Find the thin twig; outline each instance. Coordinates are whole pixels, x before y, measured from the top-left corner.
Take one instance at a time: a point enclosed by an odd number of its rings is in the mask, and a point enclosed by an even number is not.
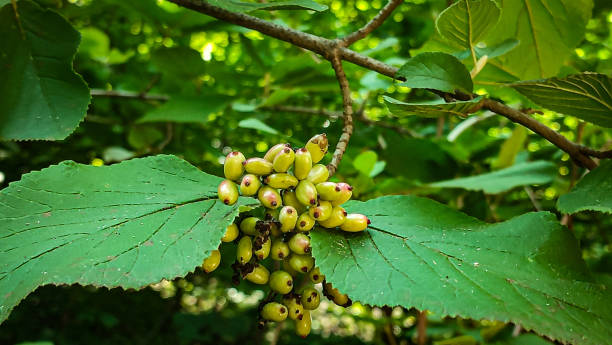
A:
[[[579,145],[579,150],[583,153],[589,156],[598,158],[603,159],[607,159],[612,158],[612,150],[603,151],[601,150],[596,150],[587,146]]]
[[[346,149],[351,136],[353,132],[353,121],[352,116],[353,114],[352,101],[350,93],[350,86],[342,65],[342,61],[338,54],[334,54],[330,60],[338,81],[341,90],[343,103],[343,128],[342,133],[337,144],[330,163],[327,167],[329,171],[329,175],[332,176],[336,171]]]
[[[417,321],[417,344],[420,345],[425,345],[426,343],[427,337],[426,333],[427,327],[427,312],[428,311],[424,310],[418,312]]]
[[[143,93],[128,91],[103,90],[101,89],[91,89],[89,93],[93,96],[100,97],[127,98],[147,100],[168,101],[170,97],[166,95],[157,94]]]
[[[542,208],[539,202],[538,202],[535,194],[531,187],[527,186],[524,186],[524,189],[533,205],[536,211],[542,211]]]
[[[398,6],[402,4],[404,0],[390,0],[381,10],[378,14],[369,21],[365,26],[354,32],[340,39],[340,45],[343,47],[347,47],[359,40],[364,38],[373,31],[381,25]]]

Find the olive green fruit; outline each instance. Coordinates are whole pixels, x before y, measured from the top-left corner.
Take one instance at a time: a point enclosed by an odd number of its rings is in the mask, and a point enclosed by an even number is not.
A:
[[[359,232],[365,230],[370,223],[370,221],[365,215],[359,214],[353,213],[355,214],[350,214],[346,215],[346,219],[345,220],[340,227],[341,230],[349,232]]]
[[[323,221],[319,221],[320,225],[326,228],[332,228],[340,226],[344,223],[346,219],[347,213],[343,207],[339,206],[334,206],[332,209],[330,217]]]
[[[221,255],[219,250],[213,250],[210,256],[203,261],[202,266],[205,272],[209,273],[213,271],[219,266],[221,259]]]
[[[281,232],[290,232],[295,228],[298,217],[298,213],[294,207],[290,206],[284,206],[281,210],[279,214],[279,221],[281,225],[280,228]]]
[[[278,153],[275,157],[273,163],[273,167],[274,171],[278,172],[283,173],[289,170],[289,168],[293,165],[295,158],[295,153],[290,147],[286,147]]]
[[[306,255],[292,254],[289,259],[289,265],[296,271],[303,273],[307,273],[313,268],[314,264],[314,259],[311,255]]]
[[[311,252],[311,247],[310,238],[305,234],[301,233],[297,233],[289,239],[288,245],[292,252],[298,254],[307,254]]]
[[[316,188],[313,183],[307,180],[303,180],[299,182],[299,183],[296,189],[296,197],[300,203],[306,206],[311,206],[316,204],[317,200],[317,192]]]
[[[269,175],[264,178],[264,183],[273,188],[282,189],[287,189],[296,187],[299,181],[296,177],[290,174],[286,173],[274,173]]]
[[[247,174],[243,176],[240,185],[240,194],[244,196],[252,196],[257,194],[257,192],[261,186],[261,182],[259,179],[259,177],[253,174]]]
[[[306,179],[316,185],[316,184],[321,183],[327,181],[327,180],[329,176],[329,172],[328,168],[324,165],[320,164],[315,164],[312,168],[308,174],[307,178]]]
[[[316,221],[315,220],[308,212],[303,212],[298,218],[296,225],[297,230],[304,232],[310,231],[314,226]]]
[[[279,143],[270,148],[264,156],[264,159],[269,162],[272,163],[277,154],[282,150],[287,147],[290,147],[290,144],[286,143]]]
[[[240,229],[244,234],[252,236],[255,236],[259,234],[258,230],[256,229],[256,225],[260,220],[259,218],[255,217],[248,217],[243,219],[240,223]]]
[[[218,189],[218,197],[224,204],[229,205],[233,205],[238,199],[239,194],[238,189],[235,183],[229,180],[224,180],[219,184]]]
[[[226,232],[222,238],[222,242],[231,242],[235,240],[238,236],[239,234],[239,230],[237,225],[233,223],[226,228]]]
[[[315,220],[320,222],[328,219],[331,217],[333,208],[331,202],[323,200],[320,200],[315,207],[310,207],[309,212],[310,216],[314,218]]]
[[[265,187],[260,188],[258,194],[258,198],[262,205],[267,208],[274,209],[282,206],[282,200],[280,195],[277,190],[268,186],[263,186]]]
[[[322,182],[315,185],[320,199],[328,201],[332,201],[339,198],[341,190],[337,183],[333,182],[325,181],[327,182]]]
[[[252,257],[253,252],[252,243],[252,238],[249,236],[243,236],[239,241],[237,247],[237,251],[236,256],[239,263],[243,265],[249,262]]]
[[[287,243],[283,242],[282,240],[277,238],[272,243],[270,251],[270,257],[274,260],[279,261],[284,259],[288,257],[290,253],[290,249]]]
[[[269,302],[262,307],[261,316],[266,320],[277,322],[281,322],[285,320],[288,316],[288,312],[287,307],[280,303],[276,302]]]
[[[228,154],[225,159],[224,166],[224,174],[227,179],[234,181],[239,179],[242,175],[244,171],[243,162],[246,160],[244,155],[240,152],[235,151]]]
[[[278,220],[280,209],[278,208],[276,209],[266,209],[265,213],[265,219],[268,220]]]
[[[291,275],[287,272],[281,270],[273,271],[270,276],[269,285],[272,290],[278,293],[282,294],[286,294],[290,292],[293,288],[293,279]]]
[[[301,294],[301,303],[304,308],[304,309],[311,310],[317,309],[320,303],[320,296],[319,292],[315,289],[311,287],[304,289]]]
[[[310,312],[309,310],[304,310],[302,318],[298,318],[295,322],[295,330],[297,335],[303,338],[306,338],[309,334],[311,330],[311,325],[312,321],[311,317]]]
[[[257,265],[250,273],[246,274],[244,278],[251,282],[256,284],[261,285],[268,283],[270,275],[269,271],[265,266],[261,265]]]
[[[269,237],[262,243],[261,248],[260,248],[254,251],[254,253],[258,260],[262,260],[266,259],[269,255],[271,250],[271,240]]]
[[[345,183],[337,183],[338,187],[340,187],[340,194],[338,198],[331,201],[333,206],[338,206],[344,203],[350,199],[352,195],[352,191],[353,187]]]
[[[319,134],[314,136],[306,143],[305,147],[311,155],[313,163],[318,163],[324,156],[327,152],[328,148],[328,140],[325,134]]]
[[[282,261],[282,268],[285,272],[289,273],[293,278],[301,273],[293,269],[290,265],[289,261],[289,257],[288,257]]]
[[[295,191],[291,190],[284,190],[282,193],[283,205],[291,206],[295,208],[300,214],[307,210],[306,206],[299,202],[296,195]]]
[[[305,148],[301,148],[295,151],[295,156],[293,175],[300,180],[306,179],[312,167],[312,158],[309,151]]]
[[[282,235],[282,233],[278,224],[276,223],[270,223],[270,234],[274,237],[278,237]]]
[[[304,309],[304,307],[298,302],[294,296],[285,296],[283,299],[283,303],[288,309],[288,317],[293,320],[295,320],[299,319],[303,317]]]
[[[314,267],[309,273],[309,277],[311,281],[315,284],[317,284],[323,282],[325,279],[325,275],[323,275],[320,271],[319,267]]]
[[[332,286],[331,283],[325,283],[323,287],[325,292],[328,297],[331,297],[332,301],[336,304],[343,307],[351,305],[351,301],[347,294],[343,294],[337,289]]]
[[[273,172],[273,168],[272,163],[264,159],[260,158],[250,158],[243,162],[243,164],[245,169],[248,173],[262,176],[263,175],[267,175]]]

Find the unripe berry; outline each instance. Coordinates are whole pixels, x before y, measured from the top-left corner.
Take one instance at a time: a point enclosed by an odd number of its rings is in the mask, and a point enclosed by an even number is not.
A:
[[[209,273],[213,271],[219,266],[221,258],[220,251],[218,250],[213,250],[208,258],[207,258],[203,261],[202,266],[203,270],[207,273]]]
[[[295,159],[295,153],[290,147],[286,147],[278,153],[275,157],[273,163],[273,169],[277,172],[283,173],[289,170],[293,163]]]
[[[317,164],[312,167],[306,179],[310,181],[314,184],[317,185],[315,184],[321,183],[327,181],[327,180],[329,176],[329,171],[325,165],[319,164]]]
[[[268,185],[273,188],[282,189],[287,189],[296,187],[299,181],[296,177],[290,174],[286,173],[274,173],[269,175],[264,178],[264,183]]]
[[[239,194],[238,193],[238,189],[235,183],[229,180],[224,180],[219,184],[218,189],[218,197],[224,204],[229,205],[233,205],[238,199]]]
[[[224,174],[227,179],[234,181],[240,178],[244,171],[243,162],[246,160],[243,154],[235,151],[228,154],[225,159],[224,166]]]
[[[297,275],[301,273],[297,271],[292,268],[289,261],[289,257],[286,258],[286,259],[282,261],[282,269],[293,277],[297,276]]]
[[[287,147],[290,147],[290,144],[286,143],[279,143],[270,148],[264,156],[264,159],[272,163],[277,154],[282,150]]]
[[[296,334],[302,338],[306,338],[309,334],[311,330],[311,324],[312,322],[310,312],[309,310],[304,310],[303,315],[304,316],[300,319],[295,320],[295,326]]]
[[[318,134],[313,137],[306,143],[305,147],[311,155],[313,163],[318,163],[324,156],[327,152],[328,148],[328,140],[325,134]]]
[[[315,220],[320,222],[329,219],[332,213],[332,207],[331,202],[323,200],[320,200],[317,205],[317,206],[309,208],[309,212],[310,216],[314,218]]]
[[[299,231],[304,232],[310,231],[314,226],[315,224],[315,219],[307,212],[303,212],[298,218],[296,225],[296,227]]]
[[[270,223],[270,234],[274,237],[278,237],[282,235],[282,233],[278,224],[276,223]]]
[[[283,299],[283,303],[288,309],[288,317],[293,320],[301,319],[303,316],[304,311],[304,307],[296,300],[296,297],[292,296],[285,296]]]
[[[269,302],[262,308],[261,315],[265,320],[279,322],[283,321],[287,318],[288,312],[287,308],[283,305],[277,302]]]
[[[299,148],[295,153],[295,157],[294,168],[293,172],[296,178],[300,180],[306,179],[312,167],[312,159],[309,151],[304,148]]]
[[[246,279],[255,284],[262,285],[268,283],[270,275],[269,271],[265,266],[261,265],[257,265],[253,270],[245,276],[245,280]]]
[[[340,196],[341,189],[336,183],[327,181],[329,182],[322,182],[315,185],[319,196],[321,200],[332,201],[338,199]]]
[[[247,235],[254,236],[258,235],[259,233],[256,228],[256,226],[257,222],[261,220],[260,219],[256,217],[247,217],[242,220],[240,224],[240,229],[243,233]]]
[[[309,272],[309,277],[311,281],[315,284],[317,284],[323,282],[325,279],[325,275],[323,275],[320,271],[319,267],[316,267]]]
[[[248,158],[243,164],[247,173],[263,176],[261,175],[268,175],[273,172],[273,168],[272,163],[268,161],[261,158]]]
[[[281,232],[291,232],[295,228],[298,217],[298,214],[295,208],[291,206],[284,206],[281,210],[279,214],[279,220],[281,224],[280,228]]]
[[[267,186],[263,186],[265,187],[260,188],[258,194],[258,198],[262,205],[267,208],[274,209],[282,206],[282,200],[280,195],[277,190]]]
[[[233,223],[226,228],[226,231],[224,235],[221,240],[223,241],[221,242],[231,242],[235,240],[238,236],[239,234],[239,230],[237,225]]]
[[[266,209],[265,213],[265,219],[268,220],[278,220],[280,209],[278,208],[276,209]]]
[[[269,237],[262,243],[261,248],[260,248],[254,251],[255,256],[260,260],[260,261],[265,259],[269,256],[271,249],[271,240]]]
[[[259,177],[253,174],[247,174],[242,177],[240,187],[240,191],[241,195],[246,196],[251,196],[255,195],[261,186],[261,182],[259,179]]]
[[[303,273],[307,273],[313,268],[314,264],[314,258],[309,255],[304,255],[292,254],[289,259],[289,265],[296,271]]]
[[[284,190],[282,194],[283,204],[284,205],[291,206],[295,208],[300,214],[306,211],[306,207],[302,204],[301,204],[297,198],[295,191],[288,190]]]
[[[270,257],[274,260],[279,261],[289,257],[290,251],[288,244],[284,242],[280,239],[275,239],[272,243],[270,253]]]
[[[370,221],[365,215],[359,214],[348,214],[344,222],[340,227],[343,231],[352,232],[359,232],[365,230],[370,223]]]
[[[316,204],[317,200],[317,191],[313,183],[307,180],[303,180],[299,182],[299,183],[296,189],[296,197],[300,203],[306,206],[311,206]]]
[[[297,233],[290,239],[288,243],[289,247],[293,253],[304,255],[302,254],[309,254],[311,251],[310,238],[306,235],[302,233]]]
[[[315,289],[311,287],[310,288],[306,288],[301,294],[301,302],[304,308],[304,309],[311,310],[317,309],[320,303],[320,296],[319,292]]]
[[[291,275],[287,272],[280,270],[278,270],[273,272],[270,276],[269,287],[274,291],[283,295],[289,293],[293,288],[293,279]]]
[[[239,241],[237,247],[237,252],[236,254],[238,262],[243,265],[249,262],[252,257],[253,252],[252,243],[252,238],[249,236],[243,236]]]
[[[353,187],[345,183],[337,183],[338,187],[340,187],[340,194],[337,199],[331,201],[333,206],[338,206],[351,199]]]
[[[325,283],[324,286],[324,292],[325,290],[327,296],[331,298],[334,303],[340,306],[346,307],[351,305],[352,303],[350,299],[347,294],[342,294],[339,290],[335,288],[329,283]]]
[[[331,216],[327,219],[323,221],[319,221],[319,225],[320,225],[326,228],[334,228],[340,226],[344,223],[346,219],[347,213],[343,207],[339,206],[334,206],[331,212]]]

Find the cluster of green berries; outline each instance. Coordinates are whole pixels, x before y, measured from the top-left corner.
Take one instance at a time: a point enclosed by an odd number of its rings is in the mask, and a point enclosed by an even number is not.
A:
[[[319,163],[328,151],[328,141],[324,133],[310,139],[304,148],[292,149],[289,144],[279,144],[272,147],[263,158],[245,158],[241,152],[231,152],[225,159],[224,172],[226,178],[218,187],[218,197],[226,205],[233,205],[240,195],[257,197],[266,211],[256,209],[240,215],[235,223],[228,226],[222,242],[237,242],[236,261],[232,266],[234,270],[234,282],[238,284],[241,278],[256,284],[268,284],[271,292],[260,306],[261,325],[268,321],[279,322],[288,318],[294,321],[297,334],[305,338],[310,332],[311,321],[310,312],[318,307],[321,299],[319,291],[314,288],[315,284],[323,283],[323,294],[338,305],[347,306],[351,304],[350,298],[326,282],[311,254],[311,244],[309,234],[317,224],[326,228],[354,232],[364,231],[370,222],[366,216],[361,214],[348,214],[341,205],[352,197],[352,187],[345,183],[328,182],[329,172],[326,166]],[[218,267],[221,255],[218,250],[203,262],[203,270],[210,272]],[[275,269],[271,274],[264,262],[268,258],[273,259]]]

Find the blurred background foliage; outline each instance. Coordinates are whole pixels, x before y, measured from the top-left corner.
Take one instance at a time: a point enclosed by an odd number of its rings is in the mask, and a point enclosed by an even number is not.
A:
[[[95,165],[110,164],[130,158],[162,153],[179,155],[206,172],[221,176],[222,159],[229,151],[240,150],[247,156],[260,156],[273,144],[284,141],[299,145],[316,133],[325,132],[334,144],[340,135],[342,122],[335,117],[287,112],[285,105],[340,111],[342,106],[335,77],[328,63],[311,53],[252,31],[223,23],[163,1],[83,0],[39,0],[40,5],[61,12],[80,32],[83,38],[73,66],[97,93],[134,92],[135,98],[94,96],[85,120],[67,140],[54,142],[0,142],[0,188],[24,174],[66,160]],[[569,157],[546,141],[499,116],[480,115],[477,121],[460,132],[462,119],[390,118],[381,98],[384,93],[405,101],[423,100],[428,97],[424,92],[394,85],[394,81],[345,62],[356,106],[364,111],[335,179],[350,182],[355,188],[355,197],[362,200],[388,194],[415,194],[430,197],[485,221],[501,221],[538,208],[554,212],[554,202],[584,173],[572,165]],[[346,309],[327,303],[313,316],[313,334],[306,340],[294,337],[291,327],[257,330],[256,307],[264,293],[245,282],[232,287],[228,258],[223,269],[207,276],[199,270],[183,279],[162,282],[138,292],[73,286],[40,288],[17,307],[0,328],[0,344],[13,344],[30,341],[58,344],[268,344],[337,344],[415,344],[416,310],[373,308],[356,304]],[[452,1],[438,0],[407,0],[380,29],[353,46],[355,50],[398,67],[434,34],[434,19]],[[329,38],[351,33],[377,13],[385,0],[319,0],[330,9],[320,13],[304,11],[255,12],[256,16]],[[456,189],[437,189],[426,186],[431,182],[478,174],[533,160],[551,160],[557,168],[551,183],[531,188],[520,187],[495,195]],[[513,338],[514,326],[485,321],[480,322],[429,315],[428,336],[432,344],[544,344],[548,341],[528,333]],[[562,71],[566,74],[578,70],[612,74],[612,2],[596,0],[592,18],[588,23],[586,36]],[[568,225],[581,242],[584,257],[595,272],[612,273],[610,239],[605,230],[612,226],[609,215],[585,211],[569,219]],[[580,123],[576,118],[545,112],[533,116],[571,139],[596,148],[612,144],[612,133],[594,125]],[[524,100],[515,93],[498,95],[516,104]],[[476,89],[492,90],[476,82]],[[373,120],[381,120],[382,126],[371,125]]]

